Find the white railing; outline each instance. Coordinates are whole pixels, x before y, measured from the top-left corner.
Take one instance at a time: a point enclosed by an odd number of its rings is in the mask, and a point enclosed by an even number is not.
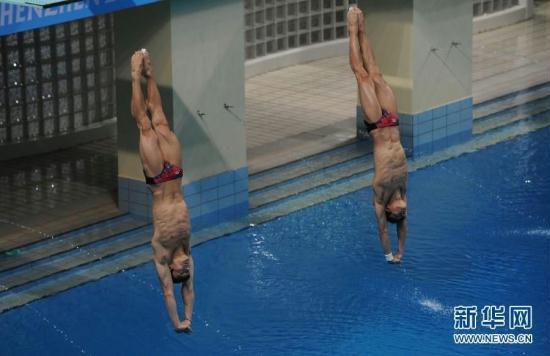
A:
[[[473,0],[474,32],[481,32],[512,24],[521,21],[529,19],[533,16],[533,0]]]
[[[518,6],[520,2],[519,0],[473,0],[474,5],[473,8],[473,13],[474,17],[482,16],[483,15],[490,14],[506,10],[515,6]]]

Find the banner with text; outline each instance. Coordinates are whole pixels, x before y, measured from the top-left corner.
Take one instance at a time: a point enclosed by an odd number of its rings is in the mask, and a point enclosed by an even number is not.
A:
[[[84,0],[46,8],[33,6],[17,5],[12,3],[0,1],[0,36],[38,28],[60,23],[103,14],[113,12],[119,10],[145,5],[161,1],[162,0]]]

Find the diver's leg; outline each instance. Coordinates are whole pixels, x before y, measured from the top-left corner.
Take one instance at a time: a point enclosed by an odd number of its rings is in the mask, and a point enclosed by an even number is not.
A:
[[[163,109],[161,98],[157,84],[154,78],[152,65],[150,56],[147,51],[143,51],[144,55],[144,67],[143,74],[146,79],[147,85],[147,93],[148,97],[147,104],[147,108],[151,115],[151,121],[154,129],[159,139],[159,144],[165,160],[171,163],[181,165],[181,151],[180,144],[176,136],[171,130]]]
[[[381,108],[376,95],[374,83],[363,65],[363,60],[361,54],[358,36],[358,21],[357,14],[351,7],[348,13],[349,52],[349,59],[351,68],[355,75],[359,90],[360,103],[367,118],[368,122],[375,123],[381,116]]]
[[[132,95],[131,102],[131,113],[135,120],[140,132],[140,139],[139,144],[140,156],[144,169],[148,176],[154,176],[160,173],[163,167],[163,160],[162,153],[159,148],[158,139],[156,134],[152,127],[151,121],[147,114],[146,106],[141,87],[141,72],[143,68],[143,55],[141,51],[136,51],[131,58]]]
[[[389,112],[397,113],[397,107],[394,93],[391,88],[384,79],[380,69],[375,59],[374,53],[365,31],[365,24],[364,15],[360,9],[354,8],[357,13],[358,23],[358,37],[364,66],[374,84],[376,95],[381,108]]]

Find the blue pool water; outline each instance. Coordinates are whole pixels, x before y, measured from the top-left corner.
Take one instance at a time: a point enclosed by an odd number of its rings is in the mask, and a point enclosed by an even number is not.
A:
[[[546,129],[412,173],[409,179],[409,237],[404,263],[399,266],[386,265],[376,235],[371,189],[365,189],[194,248],[197,302],[191,336],[173,333],[166,315],[152,264],[148,264],[0,314],[0,354],[93,354],[144,355],[185,354],[392,354],[400,355],[507,354],[545,355],[550,351],[550,243],[550,129]],[[454,345],[453,340],[453,307],[459,305],[533,305],[533,345]],[[478,332],[492,332],[478,325]],[[506,327],[495,332],[510,332]]]

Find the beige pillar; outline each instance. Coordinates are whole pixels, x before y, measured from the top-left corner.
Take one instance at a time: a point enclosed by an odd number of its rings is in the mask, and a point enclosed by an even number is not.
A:
[[[375,1],[359,0],[358,5],[365,12],[366,28],[378,62],[386,80],[394,90],[401,119],[402,142],[410,155],[429,153],[467,139],[471,135],[472,115],[472,19],[472,2],[468,0],[393,0]],[[363,135],[362,126],[358,125],[359,135]],[[358,123],[363,119],[359,116]]]
[[[244,121],[244,9],[242,1],[171,0],[119,12],[115,16],[118,138],[119,150],[119,201],[122,208],[136,214],[151,218],[151,197],[143,181],[143,175],[138,148],[139,132],[129,112],[131,93],[129,59],[134,50],[144,47],[151,52],[156,78],[160,88],[164,109],[173,130],[181,142],[184,174],[182,189],[189,208],[194,230],[245,215],[248,208],[248,177],[246,163],[246,141]]]

